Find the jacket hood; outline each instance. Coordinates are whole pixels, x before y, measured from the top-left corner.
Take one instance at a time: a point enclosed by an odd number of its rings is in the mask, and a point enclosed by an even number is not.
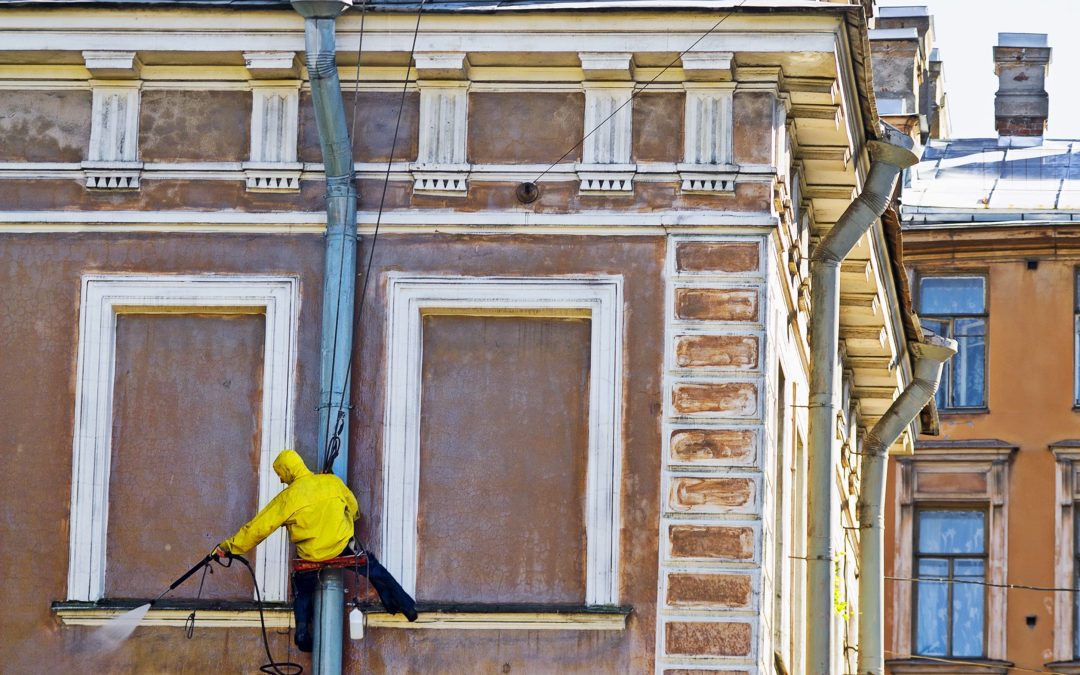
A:
[[[273,464],[273,469],[283,483],[290,484],[298,478],[312,474],[298,453],[290,449],[280,452]]]

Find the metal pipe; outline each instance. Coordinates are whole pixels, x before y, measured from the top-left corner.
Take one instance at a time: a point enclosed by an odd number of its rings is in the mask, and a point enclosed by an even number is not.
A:
[[[331,470],[347,483],[348,449],[348,375],[352,352],[356,265],[356,193],[352,152],[336,63],[335,18],[352,5],[352,0],[292,0],[293,9],[304,17],[306,61],[326,179],[326,199],[327,217],[323,294],[322,299],[319,448],[321,453],[327,448],[330,434],[339,433],[340,446]],[[342,670],[344,594],[340,570],[327,570],[321,577],[315,605],[313,670],[317,675],[339,675]]]
[[[884,597],[883,592],[884,570],[884,498],[886,487],[887,450],[932,398],[937,390],[945,362],[958,352],[955,340],[930,335],[924,343],[913,343],[908,347],[914,360],[914,378],[867,435],[862,444],[862,457],[858,508],[860,533],[859,615],[858,620],[858,674],[884,674]]]
[[[830,675],[833,652],[833,586],[834,542],[838,528],[834,474],[837,463],[835,437],[837,406],[836,366],[838,355],[840,263],[889,204],[899,172],[917,162],[917,157],[905,147],[878,141],[868,141],[871,164],[863,189],[811,255],[810,266],[812,296],[809,335],[811,362],[809,411],[807,537],[807,672],[813,675]]]

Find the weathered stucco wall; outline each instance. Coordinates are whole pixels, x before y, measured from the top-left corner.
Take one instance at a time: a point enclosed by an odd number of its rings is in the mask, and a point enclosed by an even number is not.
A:
[[[249,158],[251,103],[251,92],[223,91],[149,90],[141,93],[139,133],[139,157],[144,161],[177,162],[218,161],[242,161]]]
[[[177,577],[176,560],[189,552],[210,551],[220,540],[222,532],[235,532],[257,508],[259,459],[265,322],[263,315],[122,314],[117,317],[115,383],[109,493],[109,521],[105,596],[109,598],[153,598]],[[229,573],[215,575],[201,592],[204,598],[248,601],[255,595],[248,575]],[[170,598],[198,598],[199,585],[194,583],[176,589]],[[148,515],[154,523],[149,527],[137,526]]]
[[[5,516],[0,522],[0,540],[27,544],[0,547],[0,565],[10,573],[0,591],[0,603],[21,609],[0,617],[0,657],[17,672],[39,672],[91,667],[106,672],[248,672],[263,661],[257,629],[197,628],[195,642],[185,641],[179,628],[140,628],[122,648],[108,655],[88,651],[89,629],[59,625],[49,604],[66,596],[74,389],[80,275],[87,272],[252,273],[296,274],[301,278],[301,301],[296,438],[309,457],[316,424],[318,332],[322,241],[320,236],[4,234],[0,241],[0,285],[4,312],[0,313],[0,382],[25,384],[0,388],[0,424],[6,431],[0,450],[0,492]],[[660,380],[663,328],[663,238],[492,237],[384,235],[376,250],[375,269],[356,340],[360,366],[354,377],[353,449],[350,476],[364,514],[359,531],[378,552],[381,499],[381,423],[383,411],[384,271],[401,270],[438,274],[495,275],[620,274],[625,276],[625,378],[619,602],[634,607],[626,630],[610,632],[370,630],[363,643],[346,641],[346,658],[353,672],[404,672],[425,670],[437,658],[447,672],[527,670],[540,662],[562,672],[644,672],[651,668],[655,636]],[[204,512],[196,500],[228,500],[238,495],[210,477],[183,499],[148,501],[137,517],[122,525],[119,515],[111,525],[134,529],[129,535],[145,546],[158,545],[156,523],[178,511],[203,524],[194,539],[216,540],[231,533],[216,503]],[[124,563],[144,586],[179,575],[205,550],[135,551]],[[155,456],[210,465],[177,448],[175,457],[162,457],[172,440],[199,430],[171,429],[182,422],[162,411],[159,419],[148,427]],[[166,466],[137,478],[145,490],[172,495],[177,474]],[[464,551],[452,563],[467,574],[482,574],[484,561]],[[286,654],[286,637],[270,633],[275,655]],[[183,390],[156,398],[147,405],[183,399]],[[234,431],[250,445],[248,425]],[[178,354],[169,367],[182,368],[185,361]],[[236,414],[250,401],[246,393]],[[212,447],[197,452],[205,460]],[[164,371],[159,382],[174,380]],[[499,507],[479,502],[478,509]]]
[[[657,473],[660,462],[661,361],[663,350],[663,239],[650,237],[544,237],[383,235],[376,249],[372,284],[357,335],[360,363],[353,405],[362,421],[357,422],[351,472],[356,484],[370,485],[370,490],[358,494],[363,513],[376,515],[363,521],[361,533],[379,551],[382,456],[382,421],[384,412],[385,272],[403,270],[420,274],[544,276],[566,274],[624,274],[624,297],[623,472],[622,476],[619,602],[633,607],[626,631],[480,631],[371,629],[363,642],[347,642],[347,668],[357,672],[423,672],[437,661],[444,672],[535,672],[538,667],[564,673],[611,673],[646,672],[652,669],[655,638],[658,494]],[[482,574],[484,562],[463,551],[455,562],[466,573]]]
[[[1034,250],[1020,259],[987,254],[965,254],[959,241],[954,249],[947,233],[926,233],[911,237],[905,232],[908,265],[921,273],[987,275],[987,378],[988,412],[941,414],[941,436],[923,440],[998,439],[1019,447],[1008,473],[1008,580],[1013,583],[1055,587],[1054,552],[1058,545],[1055,529],[1055,459],[1049,448],[1050,443],[1080,437],[1080,412],[1073,408],[1074,280],[1080,257],[1075,251],[1057,254]],[[1055,593],[1038,591],[1008,590],[1006,623],[1008,660],[1029,668],[1039,668],[1052,659]],[[886,522],[891,534],[887,537],[886,575],[893,575],[896,546],[895,536],[897,471],[895,462],[890,462]],[[896,630],[892,614],[893,582],[886,582],[887,638]],[[1002,239],[989,247],[1008,248],[1018,242]],[[1028,269],[1027,258],[1039,261],[1036,269]],[[1028,627],[1026,617],[1034,616],[1036,625]],[[965,487],[952,484],[951,491]]]
[[[343,85],[342,96],[353,144],[353,157],[358,162],[384,162],[389,160],[392,146],[395,161],[415,161],[418,152],[419,94],[414,91],[406,93],[403,106],[400,92],[350,91],[348,85]],[[309,92],[302,92],[299,101],[299,161],[322,163],[322,158],[311,96]],[[396,126],[398,135],[396,147],[393,142]],[[401,109],[401,121],[396,120]]]
[[[116,673],[177,672],[251,672],[264,659],[258,630],[196,628],[196,641],[187,642],[180,628],[141,628],[113,654],[96,653],[87,642],[91,629],[60,626],[49,605],[66,597],[72,464],[72,442],[81,274],[90,272],[215,273],[262,273],[299,275],[301,298],[297,400],[308,402],[317,400],[319,300],[322,253],[321,237],[138,235],[4,235],[0,236],[0,395],[0,513],[0,569],[5,569],[5,583],[0,586],[0,604],[15,609],[0,616],[0,655],[6,672],[73,672],[79,670]],[[182,536],[211,542],[230,535],[231,522],[214,522],[225,503],[251,494],[250,485],[231,487],[218,479],[238,477],[222,459],[235,449],[224,444],[241,437],[239,465],[249,463],[250,430],[222,430],[217,446],[191,449],[182,446],[199,427],[156,407],[184,401],[197,406],[215,401],[214,391],[206,390],[202,401],[190,401],[190,389],[141,394],[136,408],[157,418],[146,423],[144,438],[126,436],[130,415],[120,415],[120,452],[151,452],[158,460],[153,471],[131,476],[120,465],[111,485],[149,495],[123,517],[114,513],[111,526],[137,541],[119,544],[126,561],[111,560],[120,572],[129,568],[140,584],[175,578],[208,551],[205,543],[191,549],[164,551],[159,532],[171,535],[168,520],[190,518],[200,529]],[[296,418],[296,437],[302,443],[315,437],[316,420],[306,403]],[[189,470],[183,463],[195,463],[202,476],[197,491],[175,487]],[[287,638],[270,632],[272,649],[284,656]],[[220,571],[207,581],[208,588],[221,580],[242,574],[239,570]],[[184,372],[156,374],[164,382],[184,381]],[[170,366],[189,369],[191,363],[177,353]]]
[[[90,91],[65,90],[5,90],[0,100],[0,162],[77,162],[85,159],[89,142],[91,115],[91,95]]]
[[[432,316],[424,317],[420,441],[420,475],[417,539],[423,551],[417,562],[417,599],[450,602],[558,603],[583,606],[585,599],[586,530],[584,501],[588,455],[591,322],[586,319],[496,316]],[[463,563],[462,558],[484,562],[480,565]]]

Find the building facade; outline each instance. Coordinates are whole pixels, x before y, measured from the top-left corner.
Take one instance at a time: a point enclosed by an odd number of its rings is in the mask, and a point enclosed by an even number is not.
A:
[[[890,635],[893,673],[1016,672],[1011,668],[1060,673],[1078,673],[1076,520],[1077,326],[1078,253],[1075,246],[1076,142],[1045,139],[1047,99],[1044,83],[1052,54],[1045,35],[1001,33],[992,60],[1000,83],[994,107],[998,138],[930,140],[920,164],[910,170],[903,196],[904,247],[922,327],[956,339],[960,347],[937,392],[941,436],[920,439],[912,456],[894,458],[891,469]]]
[[[414,625],[367,605],[367,635],[344,645],[347,672],[817,673],[854,671],[860,442],[912,377],[908,343],[921,340],[908,301],[895,222],[874,219],[839,265],[835,363],[823,455],[810,457],[810,254],[865,186],[872,142],[893,141],[877,117],[863,3],[708,3],[425,3],[372,2],[337,19],[337,58],[358,177],[357,315],[331,317],[354,324],[347,477],[364,513],[357,534],[418,599],[422,617]],[[92,666],[111,672],[250,671],[264,659],[250,580],[232,569],[186,583],[153,608],[128,642],[103,650],[95,627],[158,593],[276,494],[270,460],[283,447],[296,447],[314,467],[321,460],[318,406],[326,189],[304,52],[304,21],[285,2],[5,3],[0,9],[0,387],[3,601],[0,655],[18,673]],[[275,657],[289,655],[288,545],[280,532],[253,554]],[[826,541],[827,589],[808,585],[807,528]],[[810,513],[808,477],[815,462],[827,478],[828,523]],[[823,642],[824,667],[808,665],[808,635]],[[824,621],[806,615],[812,601],[826,607]],[[194,642],[181,628],[196,606]],[[910,453],[914,426],[893,447]]]

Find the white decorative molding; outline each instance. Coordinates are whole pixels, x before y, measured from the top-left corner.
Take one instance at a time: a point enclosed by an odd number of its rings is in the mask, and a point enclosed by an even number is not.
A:
[[[82,163],[82,169],[87,189],[139,190],[142,162],[95,162],[87,161]]]
[[[250,160],[243,165],[248,191],[299,191],[302,166],[297,160],[299,82],[287,86],[254,86],[252,90],[252,110],[250,132]]]
[[[383,463],[383,519],[382,526],[383,562],[406,590],[415,595],[419,490],[423,314],[434,310],[467,309],[478,314],[521,310],[537,316],[562,316],[569,312],[588,311],[591,321],[591,374],[589,380],[589,437],[585,503],[586,523],[586,604],[591,605],[617,604],[620,518],[619,503],[622,455],[621,433],[622,389],[622,278],[617,276],[503,278],[414,276],[394,272],[388,275],[387,354],[387,381]]]
[[[142,64],[135,51],[82,51],[85,66],[90,72],[93,78],[100,79],[138,79],[141,74]]]
[[[704,85],[694,85],[686,82],[684,163],[709,167],[730,166],[732,162],[733,99],[733,86],[716,84]]]
[[[914,545],[916,512],[920,506],[966,506],[986,508],[987,559],[986,636],[985,652],[988,659],[1006,659],[1006,632],[1007,590],[1004,586],[1008,578],[1008,505],[1010,460],[1017,448],[999,441],[972,440],[931,442],[917,446],[914,456],[897,457],[897,500],[893,575],[901,580],[914,577]],[[892,651],[897,654],[911,654],[913,647],[912,622],[913,610],[913,582],[896,580],[893,585],[893,624]],[[937,484],[953,482],[956,486],[946,490],[937,485],[930,489],[924,488],[923,482],[930,483],[936,476]],[[958,475],[969,479],[965,481],[953,480]]]
[[[76,379],[70,535],[67,598],[74,601],[98,601],[104,596],[108,511],[108,490],[112,451],[113,397],[117,315],[167,312],[192,313],[236,312],[238,307],[264,313],[266,332],[263,360],[263,392],[258,503],[260,510],[282,489],[271,467],[275,453],[291,445],[299,302],[297,278],[274,276],[176,275],[89,275],[83,276]],[[264,600],[278,602],[287,600],[288,551],[285,533],[279,530],[258,547],[255,557],[257,579]]]
[[[581,180],[580,189],[582,193],[625,193],[629,195],[633,193],[633,181],[635,174],[634,165],[612,165],[608,166],[592,164],[580,164],[576,166],[579,179]]]
[[[138,132],[140,97],[140,83],[136,81],[128,82],[117,81],[93,88],[91,133],[88,158],[82,164],[86,179],[86,187],[96,189],[138,189],[142,165],[138,161]]]
[[[418,161],[411,167],[415,192],[431,192],[463,196],[467,193],[469,168],[466,158],[468,103],[468,82],[441,82],[436,85],[420,86],[419,140]]]
[[[630,104],[633,93],[632,83],[585,82],[584,86],[585,96],[585,111],[584,126],[587,136],[584,141],[582,163],[575,167],[581,180],[581,192],[632,192],[636,166],[631,163],[632,128],[632,108]]]
[[[250,77],[257,79],[289,80],[298,79],[300,75],[299,64],[296,51],[247,51],[243,53],[245,65]]]
[[[700,165],[692,165],[680,164],[680,186],[682,192],[730,193],[734,191],[737,172],[733,171],[726,171],[702,172]]]
[[[620,84],[615,85],[594,83],[585,83],[585,113],[584,126],[586,133],[592,133],[584,142],[582,164],[630,164],[631,156],[632,109],[629,103],[633,93],[632,87]]]
[[[463,196],[467,192],[469,171],[465,170],[461,171],[439,170],[427,171],[413,170],[412,174],[414,181],[414,192],[423,193],[462,193],[458,196]]]
[[[738,168],[732,164],[733,126],[733,84],[707,84],[685,83],[686,95],[684,127],[684,162],[677,165],[680,175],[682,192],[733,192]]]
[[[733,80],[732,64],[734,52],[698,52],[692,51],[683,54],[680,58],[685,78],[689,81],[714,82],[729,81]]]
[[[416,52],[414,56],[415,70],[422,89],[424,85],[424,80],[468,80],[471,66],[465,52]]]
[[[1077,501],[1080,497],[1080,492],[1077,488],[1080,477],[1080,440],[1070,439],[1051,444],[1050,449],[1056,459],[1055,504],[1054,576],[1056,588],[1071,588],[1075,586],[1075,572],[1076,548],[1075,533],[1077,510]],[[1070,593],[1054,593],[1053,643],[1053,661],[1071,661],[1077,658],[1074,648],[1075,622],[1075,596]]]
[[[579,57],[584,77],[586,81],[617,80],[627,81],[632,79],[633,71],[633,54],[629,52],[580,52]]]

